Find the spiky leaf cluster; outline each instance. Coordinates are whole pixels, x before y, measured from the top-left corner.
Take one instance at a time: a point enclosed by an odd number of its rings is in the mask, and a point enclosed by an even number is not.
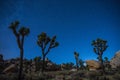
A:
[[[30,32],[29,28],[23,27],[21,27],[18,31],[17,29],[20,23],[18,22],[20,21],[14,21],[16,22],[12,22],[10,26],[8,27],[14,31],[12,32],[16,35],[14,36],[18,36],[17,37],[21,35],[21,36],[25,36],[29,34]]]
[[[9,27],[11,29],[16,29],[18,27],[19,23],[19,21],[15,21],[14,23],[13,21]]]
[[[107,49],[108,45],[107,46],[107,41],[99,38],[97,39],[92,41],[92,46],[94,46],[94,48],[93,48],[95,53],[99,55],[102,55],[105,50]]]
[[[53,36],[51,39],[47,34],[43,32],[39,35],[38,36],[37,44],[42,48],[46,48],[46,47],[49,43],[49,48],[53,48],[58,46],[59,44],[60,43],[56,42],[56,36]]]
[[[75,52],[74,53],[75,58],[78,58],[79,57],[79,53]]]
[[[21,27],[19,30],[19,32],[22,36],[27,35],[28,35],[30,31],[29,32],[29,28]]]

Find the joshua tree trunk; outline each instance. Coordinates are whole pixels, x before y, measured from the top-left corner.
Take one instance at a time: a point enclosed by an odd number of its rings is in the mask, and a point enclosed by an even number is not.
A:
[[[18,80],[22,80],[22,76],[23,66],[23,57],[24,51],[23,47],[24,41],[24,36],[22,36],[20,48],[20,66],[19,73]]]
[[[42,67],[42,74],[44,72],[45,68],[45,55],[43,55],[43,59],[42,64],[43,62]]]
[[[23,49],[21,49],[20,52],[20,64],[19,75],[19,79],[17,80],[22,80],[22,76],[23,64]]]
[[[76,68],[78,71],[79,66],[78,65],[79,60],[78,62],[79,53],[75,52],[74,53],[74,54],[76,62]]]
[[[78,59],[76,57],[76,67],[78,71]]]
[[[50,49],[49,47],[48,49],[45,54],[45,48],[42,49],[43,60],[42,63],[43,61],[42,68],[42,75],[44,73],[46,66],[46,64],[45,59],[47,54],[49,53]]]
[[[102,55],[99,55],[99,59],[101,66],[103,75],[104,74],[105,74],[104,66],[103,62]]]

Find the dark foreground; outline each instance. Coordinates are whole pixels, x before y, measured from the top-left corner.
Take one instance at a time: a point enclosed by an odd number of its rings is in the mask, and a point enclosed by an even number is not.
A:
[[[116,70],[110,71],[106,71],[106,74],[102,75],[103,74],[99,71],[89,71],[85,70],[77,71],[70,71],[66,70],[68,71],[58,71],[46,72],[43,74],[39,73],[41,72],[31,73],[24,73],[23,78],[23,80],[120,80],[120,71]],[[0,80],[18,80],[18,74],[16,73],[10,73],[6,74],[0,74]]]

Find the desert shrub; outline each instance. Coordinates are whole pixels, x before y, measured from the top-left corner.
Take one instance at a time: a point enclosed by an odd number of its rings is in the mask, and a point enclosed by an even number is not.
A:
[[[6,76],[2,75],[0,75],[0,80],[6,80]]]
[[[72,80],[72,76],[69,75],[65,77],[65,80]]]
[[[56,76],[53,75],[51,74],[42,74],[42,72],[39,76],[39,80],[46,80],[51,79]]]
[[[39,73],[38,80],[46,80],[45,77],[45,75],[41,73]]]
[[[39,79],[37,80],[48,80],[44,77],[39,77]]]
[[[51,79],[55,77],[55,75],[51,74],[47,74],[44,76],[48,79]]]
[[[8,80],[18,80],[18,76],[13,75],[11,76],[10,76]]]
[[[70,76],[73,78],[77,78],[76,80],[78,79],[78,80],[80,79],[78,78],[81,78],[85,77],[85,73],[83,72],[74,72],[76,73],[72,73]],[[73,79],[71,80],[75,80],[74,79]]]
[[[65,76],[63,75],[56,75],[55,80],[65,80]]]
[[[91,80],[97,80],[100,75],[101,77],[101,73],[98,71],[90,71],[85,74],[87,76],[85,77]]]
[[[33,76],[30,74],[26,74],[24,78],[26,79],[24,80],[33,80]]]
[[[120,74],[116,74],[112,77],[116,80],[120,80]]]
[[[99,78],[98,76],[96,80],[108,80],[110,79],[105,76],[99,76]]]
[[[0,75],[0,80],[18,80],[18,76],[15,74],[11,73],[9,74],[4,74]]]
[[[84,80],[79,76],[76,76],[72,77],[72,79],[70,80]]]
[[[117,72],[114,70],[106,70],[105,74],[106,72],[106,75],[113,75]]]

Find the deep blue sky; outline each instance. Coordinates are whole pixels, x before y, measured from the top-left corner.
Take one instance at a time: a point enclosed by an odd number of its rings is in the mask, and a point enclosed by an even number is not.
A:
[[[47,57],[52,60],[52,61],[57,63],[70,62],[75,62],[74,55],[74,51],[75,51],[79,52],[80,56],[79,57],[84,60],[92,59],[96,59],[97,55],[93,53],[93,48],[91,45],[91,41],[97,39],[95,38],[100,38],[104,39],[108,41],[109,48],[105,51],[104,56],[110,57],[108,58],[111,59],[117,50],[118,51],[120,48],[120,0],[0,0],[0,53],[2,53],[3,54],[5,59],[16,58],[14,57],[19,57],[19,50],[17,46],[16,39],[12,32],[8,27],[10,23],[16,20],[19,20],[21,26],[25,26],[30,28],[30,34],[25,39],[25,47],[24,57],[30,59],[30,58],[34,58],[36,56],[41,56],[41,50],[36,43],[37,39],[37,35],[41,33],[42,32],[46,32],[49,36],[53,37],[51,36],[57,35],[57,40],[60,44],[59,47],[52,49],[50,53],[49,53]]]

